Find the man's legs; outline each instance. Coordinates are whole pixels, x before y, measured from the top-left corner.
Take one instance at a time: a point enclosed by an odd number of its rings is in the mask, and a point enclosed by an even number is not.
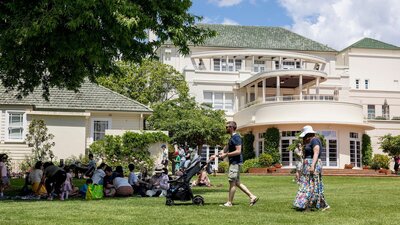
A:
[[[255,203],[256,199],[258,200],[256,196],[252,194],[248,188],[238,180],[237,182],[236,180],[236,186],[240,188],[239,189],[243,191],[250,199],[251,204],[252,203]]]
[[[234,197],[236,190],[236,182],[234,181],[229,181],[230,187],[229,186],[229,191],[228,202],[232,204],[233,202]]]

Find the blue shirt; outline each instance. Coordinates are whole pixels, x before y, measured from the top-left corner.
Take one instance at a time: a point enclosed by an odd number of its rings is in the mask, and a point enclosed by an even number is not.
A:
[[[228,152],[232,152],[236,150],[236,146],[242,146],[242,140],[239,134],[235,133],[236,134],[232,135],[228,143]],[[229,158],[229,163],[232,164],[242,164],[243,162],[242,152],[241,154],[236,156],[230,157]]]
[[[310,143],[305,145],[305,158],[313,158],[314,153],[313,148],[318,145],[320,148],[319,154],[318,157],[319,159],[322,151],[322,149],[323,147],[320,139],[315,137],[316,138],[311,139]]]

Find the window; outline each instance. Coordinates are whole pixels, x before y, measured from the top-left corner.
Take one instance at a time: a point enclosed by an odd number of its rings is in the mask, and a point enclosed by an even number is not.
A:
[[[358,89],[359,89],[360,80],[358,79],[356,79],[355,82],[355,88]]]
[[[171,61],[171,51],[172,53],[171,49],[167,49],[169,48],[165,49],[164,60],[165,61]]]
[[[93,124],[92,122],[93,130],[93,141],[95,141],[103,139],[105,135],[105,132],[106,130],[111,128],[111,120],[109,119],[93,119]]]
[[[390,110],[389,105],[385,104],[383,105],[382,106],[382,114],[383,118],[387,119],[386,120],[390,119]]]
[[[206,91],[202,94],[204,94],[204,103],[207,103],[211,105],[213,109],[222,110],[224,110],[228,112],[233,112],[234,104],[234,95],[233,93],[223,92],[216,92]]]
[[[365,81],[365,89],[369,89],[369,81],[367,78]]]
[[[258,73],[259,72],[264,72],[265,70],[265,61],[261,60],[254,60],[253,71]]]
[[[283,69],[294,69],[295,67],[296,66],[294,61],[283,61]]]
[[[24,125],[26,118],[24,113],[22,112],[7,112],[8,118],[8,140],[23,140],[24,138]]]
[[[368,105],[367,108],[368,106],[368,112],[367,110],[368,114],[368,119],[374,119],[375,117],[375,105]]]
[[[350,132],[349,137],[352,138],[358,139],[358,133],[352,132]]]
[[[238,59],[228,59],[228,62],[226,58],[222,58],[220,59],[213,59],[214,65],[214,71],[231,71],[229,72],[237,71],[241,69],[242,60]]]

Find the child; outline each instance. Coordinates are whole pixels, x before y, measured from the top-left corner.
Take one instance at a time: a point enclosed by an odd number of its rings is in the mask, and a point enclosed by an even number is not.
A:
[[[88,177],[92,177],[93,173],[96,169],[96,162],[93,158],[93,154],[91,152],[89,155],[89,160],[87,168],[87,170],[84,175],[84,176]]]
[[[69,194],[73,191],[72,184],[72,176],[71,171],[69,167],[64,167],[66,174],[66,179],[63,185],[60,200],[68,199]]]
[[[139,190],[139,185],[138,178],[134,172],[135,167],[134,164],[130,164],[129,163],[128,168],[130,172],[128,179],[128,183],[132,186],[133,189],[135,194],[137,194]]]
[[[86,196],[86,193],[88,189],[88,186],[91,184],[93,184],[93,180],[89,178],[90,179],[87,179],[85,184],[80,188],[80,193],[83,198],[87,197]]]
[[[4,197],[4,193],[3,195],[4,190],[8,188],[10,184],[8,174],[8,170],[6,164],[8,156],[5,154],[0,154],[0,198]]]
[[[300,181],[300,176],[303,164],[303,158],[302,145],[299,143],[297,147],[294,151],[295,158],[297,163],[296,164],[296,175],[295,180],[298,184]]]
[[[105,163],[101,163],[99,167],[94,172],[92,178],[94,184],[104,185],[103,184],[103,180],[105,176],[105,174],[104,169],[105,169],[107,165]]]
[[[180,161],[181,158],[178,151],[177,150],[174,154],[174,156],[176,156],[174,163],[175,161],[175,173],[178,171],[180,171],[180,163],[181,159]]]

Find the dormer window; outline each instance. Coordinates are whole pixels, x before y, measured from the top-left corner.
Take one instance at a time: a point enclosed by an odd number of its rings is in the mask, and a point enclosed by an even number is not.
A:
[[[263,60],[254,60],[254,62],[253,71],[257,73],[260,72],[264,72],[265,70],[265,61]]]
[[[231,72],[238,71],[241,69],[242,60],[240,59],[233,59],[219,58],[218,59],[214,58],[213,60],[214,66],[214,71],[227,71]]]

